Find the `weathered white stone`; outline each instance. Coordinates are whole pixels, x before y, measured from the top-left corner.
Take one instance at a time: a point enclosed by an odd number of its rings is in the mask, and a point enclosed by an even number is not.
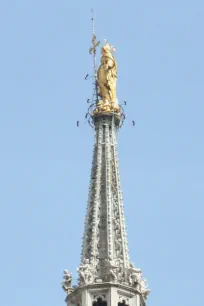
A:
[[[107,114],[102,116],[98,116],[94,118],[95,126],[95,140],[89,192],[82,247],[81,258],[81,264],[77,270],[79,275],[79,282],[78,286],[69,292],[66,301],[68,305],[92,306],[98,299],[106,301],[108,306],[117,306],[118,303],[123,303],[130,306],[143,306],[150,291],[147,286],[146,280],[142,276],[142,271],[130,263],[127,237],[124,214],[122,194],[120,180],[117,150],[116,134],[118,127],[115,121],[116,118],[114,114]]]

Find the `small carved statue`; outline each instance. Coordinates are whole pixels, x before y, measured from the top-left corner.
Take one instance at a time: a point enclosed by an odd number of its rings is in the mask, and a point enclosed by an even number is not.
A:
[[[140,281],[140,288],[141,292],[145,299],[147,299],[148,296],[151,291],[152,290],[148,289],[148,287],[147,280],[144,278],[143,277]]]
[[[141,275],[141,270],[136,268],[135,268],[133,263],[130,263],[129,272],[129,281],[130,285],[136,285],[134,284],[138,283],[142,276]]]
[[[93,268],[89,261],[89,259],[84,259],[84,263],[80,265],[78,269],[77,270],[79,274],[79,280],[81,285],[83,285],[87,284],[92,283],[94,279],[93,274]]]
[[[116,218],[114,218],[114,225],[115,233],[117,237],[120,236],[120,223],[118,219]]]
[[[116,281],[117,279],[117,273],[118,265],[115,264],[113,260],[107,259],[105,259],[106,273],[108,281]]]
[[[147,299],[148,295],[151,291],[148,287],[146,279],[142,277],[142,273],[141,270],[134,267],[133,263],[130,263],[129,272],[129,284],[132,286],[139,286],[139,289],[144,298]]]
[[[72,289],[71,285],[72,279],[72,275],[68,270],[64,270],[64,277],[63,275],[64,281],[62,283],[62,287],[67,294],[69,293],[70,289]]]
[[[117,238],[115,241],[116,252],[116,256],[119,257],[121,255],[122,251],[122,242],[121,238]]]

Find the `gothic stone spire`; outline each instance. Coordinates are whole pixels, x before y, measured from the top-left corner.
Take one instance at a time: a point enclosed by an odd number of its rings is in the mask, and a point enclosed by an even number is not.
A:
[[[89,261],[94,271],[92,275],[96,281],[107,281],[112,280],[127,283],[127,270],[129,266],[129,258],[126,232],[125,227],[124,215],[122,199],[122,194],[120,184],[116,139],[117,119],[114,114],[108,112],[103,114],[101,113],[94,116],[95,128],[96,135],[95,139],[92,168],[87,211],[84,234],[82,252],[82,262]],[[85,281],[82,275],[81,282]]]
[[[146,281],[142,276],[141,270],[134,267],[129,258],[128,246],[124,215],[122,193],[121,189],[117,151],[116,135],[120,124],[120,109],[118,105],[116,94],[117,65],[112,53],[114,48],[106,42],[102,49],[101,64],[97,72],[97,92],[100,99],[96,101],[96,106],[92,114],[95,131],[95,139],[89,193],[81,257],[81,263],[78,269],[79,279],[78,287],[73,288],[71,285],[71,274],[65,269],[64,281],[62,285],[67,294],[67,305],[71,304],[83,306],[111,306],[119,304],[135,306],[143,306],[150,291],[147,287]]]

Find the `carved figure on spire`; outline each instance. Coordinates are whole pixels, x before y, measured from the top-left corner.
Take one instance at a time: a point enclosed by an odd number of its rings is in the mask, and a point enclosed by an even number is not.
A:
[[[93,282],[94,278],[93,271],[94,273],[92,265],[90,263],[89,259],[84,259],[84,261],[77,270],[79,274],[79,281],[81,285],[83,285],[88,284]]]
[[[97,75],[98,94],[101,98],[101,99],[98,103],[98,109],[102,111],[116,111],[119,109],[118,106],[116,94],[117,69],[117,64],[115,59],[112,53],[116,50],[107,42],[103,45],[101,52],[102,53],[101,60],[101,64],[98,70]]]
[[[67,294],[67,295],[73,291],[72,287],[71,286],[72,279],[72,275],[68,270],[64,270],[64,275],[63,277],[64,281],[62,283],[62,287]]]
[[[109,259],[105,259],[106,275],[108,281],[115,281],[113,282],[117,281],[117,271],[115,271],[119,268],[118,267],[114,262],[113,260]]]

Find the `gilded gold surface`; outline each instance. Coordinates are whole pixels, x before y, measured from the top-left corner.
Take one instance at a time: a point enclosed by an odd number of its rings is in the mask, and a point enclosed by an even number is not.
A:
[[[117,64],[115,59],[113,55],[113,53],[115,50],[107,41],[103,46],[101,50],[101,64],[97,72],[97,76],[98,94],[99,95],[101,99],[99,100],[96,108],[95,113],[102,112],[116,112],[118,113],[120,111],[117,100],[116,93],[117,70]]]

